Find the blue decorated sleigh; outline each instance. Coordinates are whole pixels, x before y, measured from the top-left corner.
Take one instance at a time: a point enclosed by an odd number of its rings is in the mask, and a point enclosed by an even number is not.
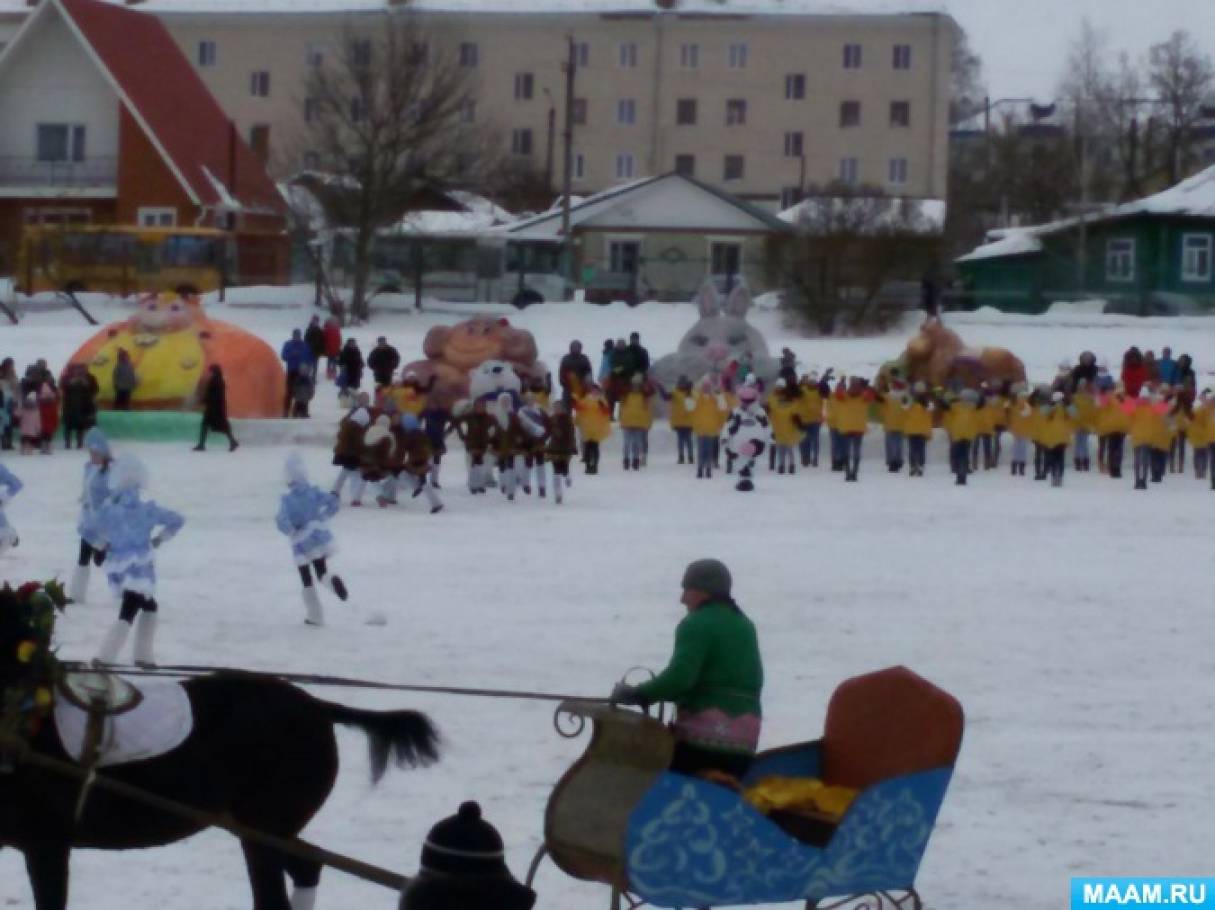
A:
[[[607,884],[612,888],[612,906],[694,908],[804,901],[809,909],[847,906],[921,908],[914,882],[951,776],[962,737],[963,715],[958,700],[907,669],[896,667],[846,680],[833,692],[822,739],[760,753],[743,783],[745,787],[767,778],[810,778],[858,792],[841,817],[799,815],[797,824],[761,813],[731,788],[668,771],[674,742],[665,724],[642,714],[585,702],[564,702],[558,713],[578,720],[575,736],[590,719],[594,733],[586,752],[557,783],[545,813],[545,843],[528,873],[530,885],[545,854],[572,877]]]

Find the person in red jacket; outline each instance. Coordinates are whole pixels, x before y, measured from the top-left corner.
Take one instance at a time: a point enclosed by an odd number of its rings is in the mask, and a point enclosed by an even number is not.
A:
[[[329,380],[333,380],[337,377],[338,363],[338,358],[341,352],[342,344],[342,333],[337,319],[331,316],[326,321],[323,328],[326,362],[326,375]]]
[[[1149,368],[1145,362],[1142,354],[1137,347],[1132,347],[1124,354],[1121,378],[1125,393],[1128,398],[1134,399],[1138,397],[1140,389],[1151,379]]]

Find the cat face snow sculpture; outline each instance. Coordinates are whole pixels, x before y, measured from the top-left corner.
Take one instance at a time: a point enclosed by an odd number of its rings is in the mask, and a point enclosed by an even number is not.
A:
[[[760,332],[745,320],[751,305],[751,295],[742,282],[736,286],[723,304],[712,279],[705,281],[696,298],[700,318],[683,337],[676,353],[663,357],[654,365],[653,370],[659,381],[668,387],[682,374],[695,381],[706,374],[713,375],[725,373],[730,364],[750,359],[753,371],[765,382],[770,382],[778,373],[779,363],[769,355],[767,344]]]

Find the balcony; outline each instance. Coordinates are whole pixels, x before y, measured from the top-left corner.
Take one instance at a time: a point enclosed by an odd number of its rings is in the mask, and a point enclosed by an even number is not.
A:
[[[70,196],[104,198],[116,195],[118,157],[91,157],[81,161],[44,161],[32,156],[0,156],[0,196]]]

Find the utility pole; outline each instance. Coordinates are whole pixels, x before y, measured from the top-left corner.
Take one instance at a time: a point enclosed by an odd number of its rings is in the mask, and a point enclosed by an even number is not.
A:
[[[549,102],[547,117],[547,135],[545,165],[545,188],[547,192],[552,192],[553,187],[554,167],[555,121],[556,116],[555,103],[548,88],[544,88],[544,93]]]
[[[573,157],[574,101],[576,66],[576,47],[573,35],[567,35],[567,60],[565,64],[565,111],[563,137],[563,159],[562,215],[561,222],[563,270],[569,290],[574,286],[574,262],[570,218],[572,183]]]

